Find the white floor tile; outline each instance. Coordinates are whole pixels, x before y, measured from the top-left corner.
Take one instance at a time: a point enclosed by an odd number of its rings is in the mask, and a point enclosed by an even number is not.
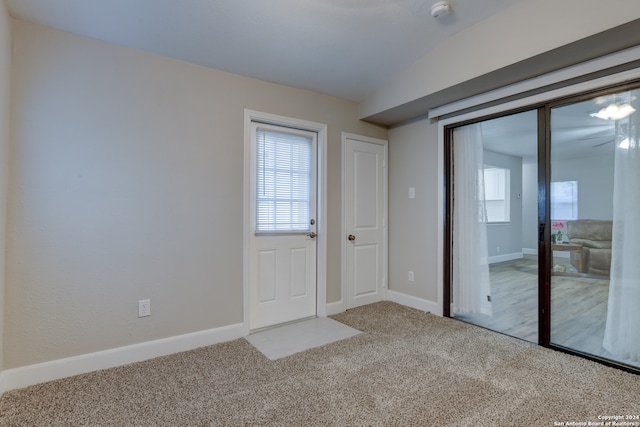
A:
[[[270,329],[249,335],[246,339],[267,357],[272,360],[277,359],[357,335],[362,332],[334,320],[324,317],[319,317]]]

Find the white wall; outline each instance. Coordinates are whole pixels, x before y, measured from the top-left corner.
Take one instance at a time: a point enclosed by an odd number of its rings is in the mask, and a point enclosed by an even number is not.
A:
[[[437,242],[438,229],[443,226],[438,221],[437,203],[438,199],[438,126],[428,120],[420,120],[391,129],[389,135],[389,289],[424,300],[437,303],[438,289],[438,270],[437,255],[441,250]],[[409,187],[415,188],[415,199],[409,199]],[[408,282],[408,270],[414,271],[414,282]]]
[[[8,153],[10,137],[10,92],[11,36],[11,21],[4,2],[0,2],[0,367],[2,367],[4,350],[5,302],[5,256],[4,258],[6,239],[6,206],[8,171],[9,166],[8,159]]]
[[[387,130],[357,120],[357,104],[327,96],[250,79],[14,20],[12,169],[9,202],[4,369],[13,368],[242,322],[243,113],[245,108],[328,124],[328,302],[340,300],[341,188],[341,131],[387,139]],[[137,319],[137,299],[151,298],[152,317]]]

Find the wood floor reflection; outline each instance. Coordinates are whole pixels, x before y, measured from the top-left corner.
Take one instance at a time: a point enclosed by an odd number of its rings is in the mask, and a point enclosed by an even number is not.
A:
[[[552,343],[578,351],[640,367],[640,362],[632,362],[620,359],[605,350],[602,346],[606,318],[609,283],[608,279],[565,275],[551,275],[551,339]],[[490,265],[493,316],[454,314],[457,319],[525,340],[538,343],[538,315],[537,311],[538,291],[538,272],[537,255],[525,255],[524,258]],[[553,264],[568,264],[568,259],[556,258]]]
[[[536,343],[538,342],[538,315],[537,311],[538,287],[538,275],[537,256],[528,255],[520,259],[492,264],[490,266],[492,308],[493,316],[455,314],[455,318],[512,336]]]

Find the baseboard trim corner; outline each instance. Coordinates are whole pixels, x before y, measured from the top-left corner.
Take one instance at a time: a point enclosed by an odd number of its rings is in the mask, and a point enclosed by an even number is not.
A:
[[[336,302],[328,303],[326,305],[326,316],[329,316],[338,314],[344,312],[346,309],[344,304],[341,300]]]
[[[442,307],[436,302],[409,295],[388,289],[387,294],[387,300],[409,307],[434,314],[442,317],[443,312]]]
[[[45,382],[72,376],[115,367],[203,347],[243,337],[244,325],[241,323],[157,340],[61,359],[20,367],[6,370],[0,373],[0,395],[7,391]]]

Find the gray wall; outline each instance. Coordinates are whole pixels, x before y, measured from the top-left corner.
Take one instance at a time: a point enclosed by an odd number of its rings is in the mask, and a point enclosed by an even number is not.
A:
[[[341,300],[341,132],[348,132],[386,139],[387,130],[357,120],[357,104],[320,94],[254,80],[14,20],[14,55],[12,59],[12,120],[13,130],[9,200],[4,369],[13,368],[243,322],[242,273],[244,108],[328,124],[328,245],[327,302]],[[137,319],[137,299],[151,298],[152,317]]]
[[[610,154],[591,157],[553,161],[551,167],[551,181],[578,181],[578,217],[584,219],[594,219],[611,220],[613,216],[613,192],[614,170],[614,156]]]
[[[438,220],[434,207],[437,206],[438,190],[433,174],[438,168],[437,125],[425,120],[390,129],[389,138],[394,142],[389,144],[389,233],[389,289],[430,301],[437,301],[437,289],[433,285],[437,280],[437,254],[440,249],[437,242]],[[409,187],[415,188],[415,199],[408,199]],[[408,274],[409,270],[414,271],[414,282],[408,282]]]

